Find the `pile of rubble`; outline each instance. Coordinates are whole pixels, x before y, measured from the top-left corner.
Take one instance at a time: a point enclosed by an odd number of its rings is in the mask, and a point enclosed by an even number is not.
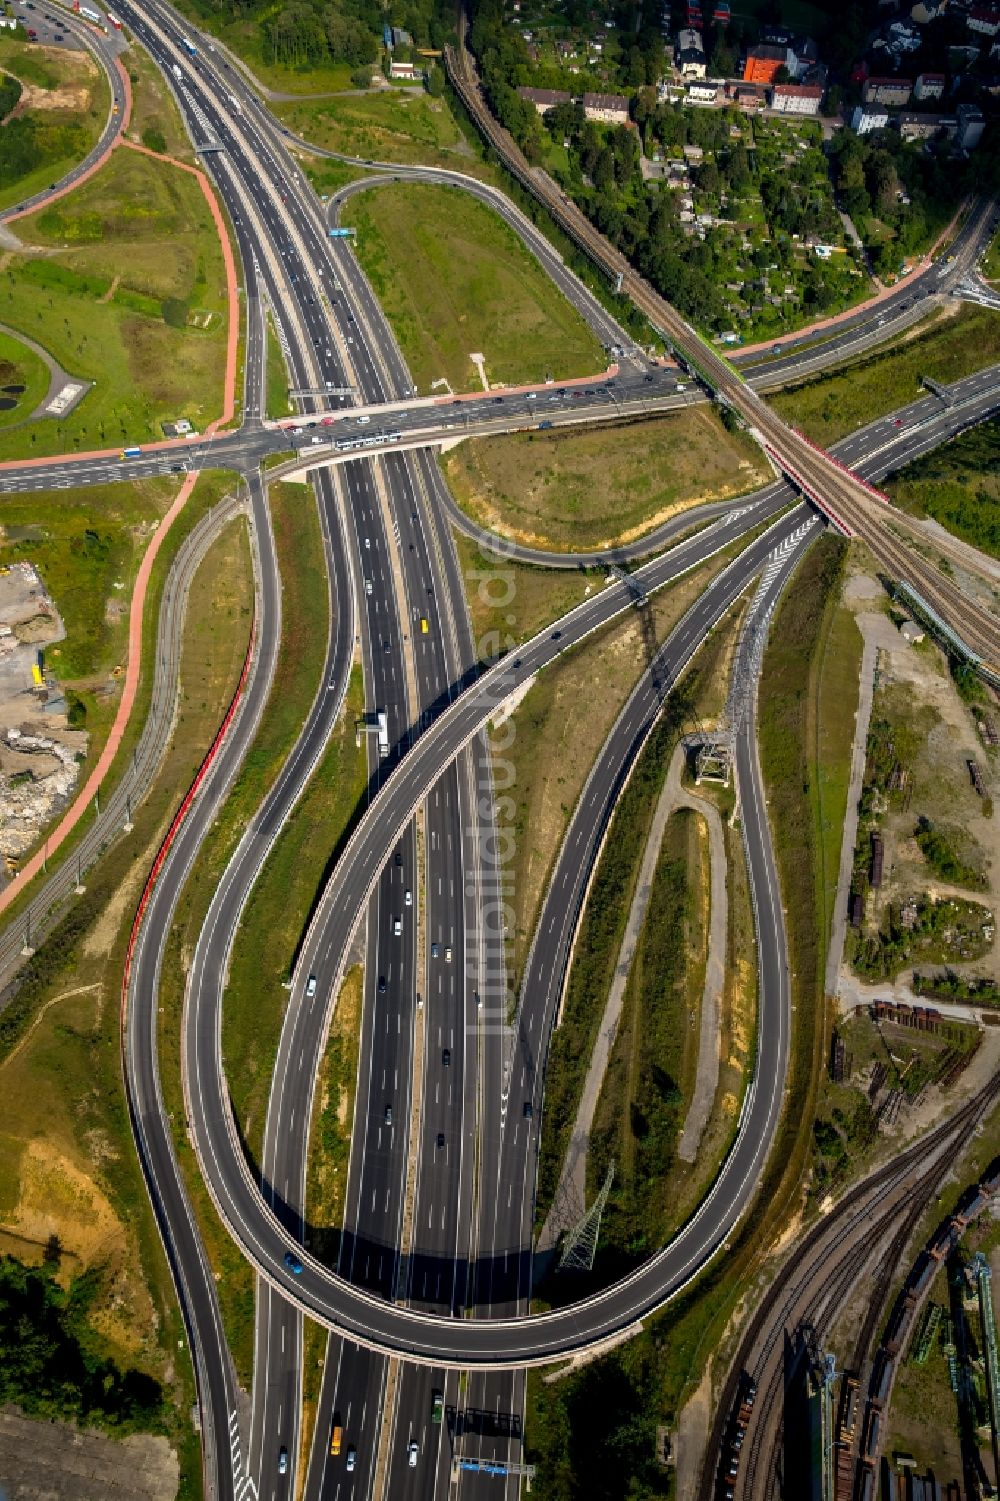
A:
[[[30,563],[20,562],[0,568],[0,855],[9,874],[71,798],[79,778],[80,764],[87,751],[87,732],[69,728],[66,700],[58,684],[45,673],[43,649],[65,638],[63,623],[37,571]]]

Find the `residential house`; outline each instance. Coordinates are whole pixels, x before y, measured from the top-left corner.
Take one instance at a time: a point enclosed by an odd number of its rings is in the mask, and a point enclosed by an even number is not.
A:
[[[984,115],[976,104],[964,103],[957,108],[957,121],[956,144],[962,149],[968,151],[974,150],[979,144],[985,128]]]
[[[747,82],[773,84],[780,69],[785,68],[791,76],[796,70],[796,60],[794,52],[789,47],[782,45],[759,44],[748,49],[744,65],[743,79]]]
[[[882,108],[857,106],[852,113],[850,121],[851,128],[859,135],[864,135],[887,127],[889,119],[888,111]]]
[[[896,120],[901,139],[908,142],[931,139],[940,134],[947,136],[954,135],[957,125],[956,116],[933,113],[921,113],[901,112]]]
[[[706,74],[706,64],[703,40],[700,32],[693,29],[684,29],[678,32],[675,54],[676,65],[683,78],[704,78]]]
[[[422,66],[409,61],[401,61],[393,59],[390,64],[390,78],[414,82],[420,81],[424,75]]]
[[[995,37],[1000,31],[1000,6],[993,4],[989,5],[978,5],[970,9],[966,17],[966,26],[968,30],[987,37]]]
[[[691,103],[704,104],[714,104],[718,95],[719,87],[716,83],[705,80],[694,80],[689,85],[687,91],[687,101]]]
[[[628,99],[624,96],[607,94],[585,93],[583,97],[584,110],[586,118],[607,124],[627,124],[629,120],[629,108]]]
[[[862,90],[863,104],[879,104],[894,107],[902,107],[909,101],[913,89],[912,80],[905,78],[879,77],[870,77],[864,84]]]
[[[539,114],[543,114],[548,110],[562,104],[570,102],[571,96],[567,91],[544,89],[522,86],[517,91],[520,97],[526,101],[533,104]]]
[[[940,73],[922,72],[916,77],[913,93],[916,100],[922,102],[932,99],[942,97],[946,81],[945,75]]]
[[[815,115],[819,113],[824,91],[822,87],[815,85],[775,84],[772,89],[770,101],[772,109],[786,114]]]

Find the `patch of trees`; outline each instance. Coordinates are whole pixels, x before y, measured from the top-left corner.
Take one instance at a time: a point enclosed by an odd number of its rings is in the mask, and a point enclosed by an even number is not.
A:
[[[377,0],[284,0],[276,5],[272,0],[191,0],[192,8],[208,22],[256,22],[260,29],[264,61],[302,69],[344,62],[355,68],[371,64],[377,58],[384,24],[389,17]],[[442,0],[409,0],[394,9],[390,20],[410,33],[418,46],[440,47],[454,26],[453,10],[445,8]]]
[[[75,1279],[67,1291],[54,1280],[59,1261],[58,1242],[50,1243],[43,1267],[29,1267],[9,1256],[0,1259],[0,1403],[13,1402],[29,1416],[70,1420],[106,1427],[118,1433],[149,1430],[161,1424],[163,1393],[158,1381],[133,1367],[125,1370],[95,1351],[87,1321],[97,1290],[93,1273]]]
[[[0,188],[9,186],[48,164],[63,160],[76,155],[83,156],[87,148],[87,133],[80,124],[43,121],[31,114],[23,114],[0,126]]]
[[[21,83],[15,77],[5,74],[0,74],[0,120],[4,120],[18,104],[22,91]]]

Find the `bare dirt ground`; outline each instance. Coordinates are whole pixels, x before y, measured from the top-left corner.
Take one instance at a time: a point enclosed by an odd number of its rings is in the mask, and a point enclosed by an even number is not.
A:
[[[57,685],[46,680],[38,665],[41,650],[65,638],[62,621],[36,570],[28,563],[16,563],[0,571],[0,858],[13,862],[30,849],[49,820],[64,806],[80,778],[77,756],[85,754],[88,738],[86,732],[69,729],[65,701]]]
[[[28,1419],[11,1407],[0,1408],[0,1501],[174,1501],[179,1481],[178,1459],[164,1437],[132,1436],[120,1442],[95,1432],[81,1432],[66,1424]]]
[[[1000,790],[995,754],[987,751],[978,731],[976,713],[961,700],[941,652],[929,640],[910,646],[869,593],[875,582],[857,576],[849,581],[845,597],[855,610],[859,627],[876,654],[876,689],[873,718],[887,708],[894,722],[904,724],[915,742],[910,756],[911,788],[905,807],[891,809],[881,824],[886,847],[883,887],[869,898],[868,922],[878,922],[889,903],[897,904],[925,893],[937,896],[956,895],[979,902],[996,913],[1000,904],[1000,823],[994,815],[993,802]],[[912,837],[921,814],[943,828],[954,829],[981,861],[987,881],[982,890],[953,887],[934,875]],[[996,939],[982,960],[952,963],[949,967],[964,975],[1000,979],[1000,946]],[[841,964],[838,991],[842,1010],[854,1006],[867,989]],[[974,759],[983,776],[988,798],[981,800],[972,786],[967,763]],[[897,975],[896,987],[909,987],[912,968]],[[874,988],[887,997],[895,987],[890,982]],[[996,723],[1000,715],[994,705],[989,712]],[[838,892],[838,908],[847,902]],[[932,967],[922,962],[922,973]]]

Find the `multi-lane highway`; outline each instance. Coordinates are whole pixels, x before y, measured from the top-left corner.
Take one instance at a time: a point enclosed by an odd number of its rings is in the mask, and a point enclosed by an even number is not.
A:
[[[751,1198],[780,1106],[788,990],[765,816],[758,806],[750,863],[764,901],[762,1060],[734,1150],[708,1202],[674,1243],[627,1282],[578,1308],[526,1321],[535,1130],[511,1118],[503,1077],[540,1102],[550,1017],[579,903],[571,892],[547,899],[560,941],[535,944],[538,992],[518,1015],[516,1075],[510,1070],[502,948],[488,943],[480,920],[495,874],[483,852],[492,824],[489,763],[478,737],[495,704],[561,652],[630,606],[634,585],[617,582],[472,684],[473,653],[447,521],[451,504],[426,449],[446,436],[613,417],[688,400],[674,373],[649,366],[623,341],[621,371],[593,384],[478,397],[429,407],[412,400],[408,372],[350,251],[326,240],[320,210],[251,93],[202,55],[192,61],[168,6],[125,7],[126,18],[162,68],[182,68],[178,98],[195,140],[225,148],[210,158],[243,257],[252,337],[247,362],[256,375],[241,433],[120,463],[107,457],[5,469],[0,488],[49,488],[222,461],[254,473],[262,455],[294,444],[317,479],[331,587],[331,627],[322,685],[295,749],[226,872],[199,943],[184,1023],[188,1121],[209,1186],[234,1234],[263,1275],[249,1460],[244,1462],[232,1374],[210,1276],[193,1225],[159,1096],[156,1067],[156,974],[171,914],[219,799],[239,766],[267,698],[281,619],[273,551],[260,483],[251,486],[258,568],[257,653],[241,711],[155,886],[134,954],[125,1058],[137,1138],[191,1331],[206,1419],[206,1440],[222,1493],[276,1494],[284,1482],[278,1454],[297,1454],[302,1309],[351,1338],[331,1342],[307,1483],[308,1494],[337,1494],[345,1473],[328,1462],[328,1434],[336,1416],[357,1436],[357,1494],[371,1487],[382,1403],[391,1385],[381,1350],[425,1361],[394,1384],[383,1473],[394,1497],[448,1489],[444,1431],[428,1421],[435,1386],[457,1406],[458,1384],[442,1368],[517,1366],[576,1349],[643,1316],[704,1265]],[[220,1044],[224,973],[248,891],[322,752],[341,705],[359,612],[367,704],[387,713],[392,755],[372,761],[372,802],[328,887],[303,946],[288,1002],[261,1162],[248,1165],[230,1114]],[[306,1142],[317,1063],[351,939],[367,915],[365,1032],[345,1230],[337,1269],[357,1280],[354,1287],[298,1249],[307,1225]],[[803,546],[801,510],[755,540],[704,594],[661,652],[656,673],[635,692],[591,780],[598,828],[621,785],[620,752],[639,743],[663,695],[706,633],[777,548]],[[341,446],[365,429],[327,398],[309,398],[297,434],[272,433],[260,422],[264,298],[281,324],[297,387],[322,392],[349,385],[382,429],[382,440],[361,451]],[[929,397],[883,431],[879,423],[851,462],[876,453],[871,473],[899,464],[996,405],[996,382],[985,376],[940,411]],[[711,508],[712,525],[637,573],[638,587],[652,590],[737,539],[792,499],[778,484],[748,508]],[[474,1376],[467,1407],[520,1412],[518,1376]],[[535,253],[576,299],[575,280],[542,240]],[[625,338],[588,292],[588,315],[607,337]],[[422,898],[427,904],[422,940],[415,921]]]

